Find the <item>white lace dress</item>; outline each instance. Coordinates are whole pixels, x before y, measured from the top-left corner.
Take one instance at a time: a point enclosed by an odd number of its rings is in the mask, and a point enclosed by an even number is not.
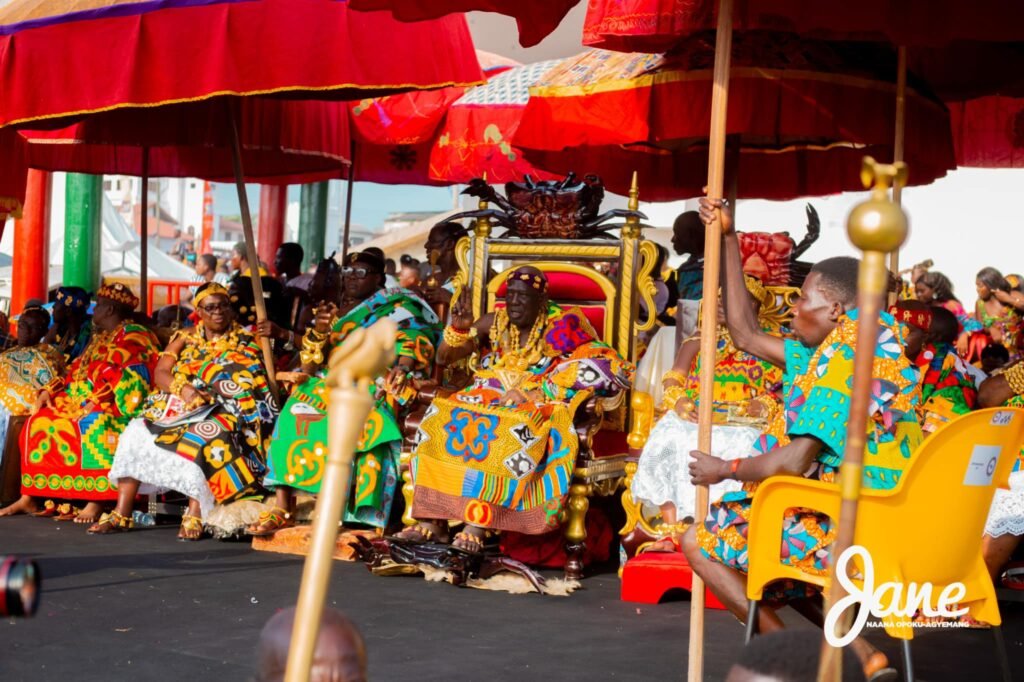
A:
[[[670,502],[676,506],[678,519],[694,515],[696,490],[689,477],[690,452],[698,448],[698,425],[682,418],[674,411],[669,411],[655,425],[641,454],[631,488],[634,499],[657,506]],[[729,461],[749,456],[752,452],[753,445],[761,432],[756,428],[744,426],[714,425],[712,433],[712,455]],[[730,479],[711,486],[709,499],[713,502],[727,492],[739,490],[743,483]]]
[[[1019,536],[1024,536],[1024,471],[1014,471],[1009,478],[1009,490],[997,489],[990,509],[985,529],[985,534],[993,537],[997,537],[1008,534]]]

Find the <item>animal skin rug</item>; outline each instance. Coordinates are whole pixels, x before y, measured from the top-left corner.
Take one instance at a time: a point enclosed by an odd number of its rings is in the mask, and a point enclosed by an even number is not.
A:
[[[487,579],[471,578],[466,582],[466,586],[471,588],[495,591],[501,591],[513,594],[525,594],[536,593],[535,587],[523,576],[508,572],[502,572]],[[550,596],[568,596],[582,586],[579,581],[560,578],[548,578],[543,587],[543,594]],[[417,566],[423,574],[426,580],[432,582],[451,582],[451,574],[444,570],[421,564]]]

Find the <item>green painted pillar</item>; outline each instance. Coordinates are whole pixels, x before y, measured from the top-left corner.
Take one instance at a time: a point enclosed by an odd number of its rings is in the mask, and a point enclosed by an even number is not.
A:
[[[94,292],[99,288],[101,273],[102,215],[102,175],[67,173],[66,190],[63,282],[65,286],[79,286],[90,292]]]
[[[317,265],[324,257],[328,202],[328,181],[306,184],[301,186],[298,240],[305,253],[305,268]]]

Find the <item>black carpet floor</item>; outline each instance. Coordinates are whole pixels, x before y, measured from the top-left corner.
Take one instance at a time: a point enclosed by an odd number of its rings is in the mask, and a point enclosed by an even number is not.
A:
[[[231,682],[252,677],[258,633],[265,621],[279,609],[295,602],[301,571],[300,559],[251,551],[247,544],[206,540],[196,543],[176,542],[174,527],[162,526],[109,537],[88,537],[80,525],[22,517],[0,520],[0,555],[14,553],[35,557],[44,576],[40,611],[34,619],[0,621],[0,681],[174,680]],[[685,678],[689,613],[688,601],[649,606],[621,602],[614,572],[586,578],[584,589],[566,598],[518,595],[457,588],[410,577],[375,578],[360,564],[335,563],[329,602],[349,615],[363,631],[369,650],[371,680],[679,680]],[[987,631],[929,631],[913,641],[915,661],[920,680],[997,680],[991,636]],[[724,611],[707,612],[705,680],[722,680],[742,645],[742,627]],[[1003,609],[1007,644],[1016,679],[1024,679],[1024,607],[1008,603]],[[870,638],[898,662],[898,648],[883,635],[872,633]],[[808,629],[808,647],[816,646],[813,630]]]

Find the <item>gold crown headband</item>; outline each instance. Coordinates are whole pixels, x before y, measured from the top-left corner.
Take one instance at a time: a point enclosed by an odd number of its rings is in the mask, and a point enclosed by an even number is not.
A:
[[[197,306],[208,297],[214,295],[219,295],[228,296],[229,294],[228,290],[222,285],[215,282],[211,282],[197,292],[193,299],[193,305]]]
[[[510,277],[510,280],[527,282],[535,289],[542,293],[546,291],[547,285],[547,280],[542,274],[534,274],[521,270],[515,270]]]
[[[105,298],[130,307],[133,309],[139,305],[139,300],[128,287],[118,282],[116,283],[103,285],[96,294],[97,298]]]

